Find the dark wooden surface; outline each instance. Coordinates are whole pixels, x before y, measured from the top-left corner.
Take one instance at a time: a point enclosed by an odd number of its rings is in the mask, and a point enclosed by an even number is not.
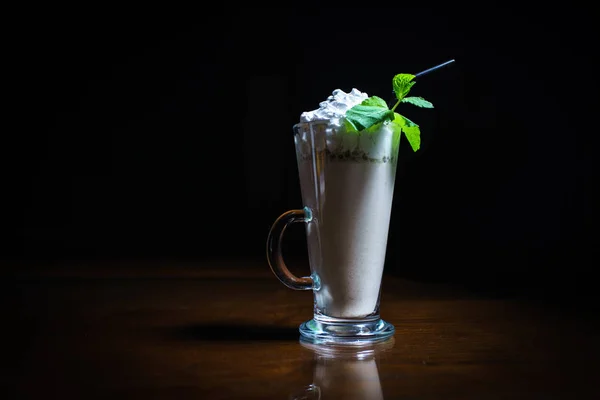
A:
[[[71,264],[26,268],[16,266],[3,283],[3,382],[11,398],[28,399],[54,398],[69,399],[266,399],[311,398],[334,399],[599,399],[599,334],[589,314],[568,308],[560,308],[515,298],[486,298],[436,284],[415,283],[386,275],[382,294],[381,315],[396,326],[396,336],[380,348],[364,349],[360,358],[357,353],[303,345],[299,340],[298,325],[312,315],[312,293],[291,291],[278,282],[265,264],[258,263],[143,263]]]

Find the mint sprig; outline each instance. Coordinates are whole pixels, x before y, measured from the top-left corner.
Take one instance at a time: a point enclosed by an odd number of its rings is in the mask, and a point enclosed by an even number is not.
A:
[[[415,75],[409,74],[396,74],[393,79],[392,85],[397,101],[390,110],[387,104],[382,98],[375,96],[371,96],[359,104],[346,111],[345,118],[346,126],[349,130],[358,132],[368,130],[375,125],[388,121],[398,127],[400,131],[404,133],[414,152],[420,148],[420,129],[418,125],[395,111],[400,103],[405,103],[424,108],[433,108],[433,104],[421,97],[406,97],[416,82],[414,81]]]

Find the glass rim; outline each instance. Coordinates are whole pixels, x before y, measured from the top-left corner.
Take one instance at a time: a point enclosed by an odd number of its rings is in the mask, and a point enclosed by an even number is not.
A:
[[[312,121],[304,122],[299,122],[293,125],[292,130],[293,133],[296,134],[300,132],[312,130],[311,126],[312,127],[314,128],[316,127],[320,127],[319,129],[327,128],[328,125],[329,127],[330,121],[328,120],[316,120]]]

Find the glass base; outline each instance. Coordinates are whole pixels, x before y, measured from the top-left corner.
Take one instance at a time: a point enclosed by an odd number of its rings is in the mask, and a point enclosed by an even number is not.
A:
[[[314,318],[301,324],[299,328],[301,336],[308,339],[317,344],[325,344],[329,343],[336,344],[365,344],[377,342],[385,340],[393,336],[395,330],[394,326],[380,318],[368,320],[355,320],[328,318],[325,320]]]

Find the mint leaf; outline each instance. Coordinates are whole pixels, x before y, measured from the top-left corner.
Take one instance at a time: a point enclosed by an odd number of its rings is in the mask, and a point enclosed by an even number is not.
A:
[[[358,132],[356,125],[347,118],[344,118],[343,121],[344,127],[347,132]]]
[[[420,130],[419,126],[414,126],[412,127],[402,127],[402,131],[405,135],[411,146],[413,150],[415,153],[418,149],[419,151],[421,141],[420,140]]]
[[[397,113],[394,113],[394,123],[398,124],[405,135],[411,146],[415,153],[420,147],[420,130],[419,126],[407,118]]]
[[[417,126],[418,128],[418,125],[404,116],[398,113],[394,113],[394,122],[399,124],[402,127],[413,127]]]
[[[388,120],[393,120],[394,116],[394,112],[388,109],[384,109],[380,107],[357,105],[346,112],[346,119],[359,131],[367,129],[376,124]]]
[[[372,96],[362,101],[360,105],[369,106],[381,107],[387,109],[388,109],[388,106],[385,100],[377,96]]]
[[[393,89],[398,100],[399,101],[403,99],[409,92],[411,88],[416,82],[411,81],[415,78],[415,75],[409,74],[396,74],[393,79]]]
[[[426,108],[434,108],[433,104],[430,102],[421,97],[405,97],[400,101],[403,103],[408,103],[419,107]]]
[[[353,107],[346,111],[345,117],[347,122],[358,131],[361,131],[381,122],[388,120],[392,121],[394,118],[394,112],[388,109],[386,102],[382,99],[376,96],[371,97],[366,99],[360,104]]]

